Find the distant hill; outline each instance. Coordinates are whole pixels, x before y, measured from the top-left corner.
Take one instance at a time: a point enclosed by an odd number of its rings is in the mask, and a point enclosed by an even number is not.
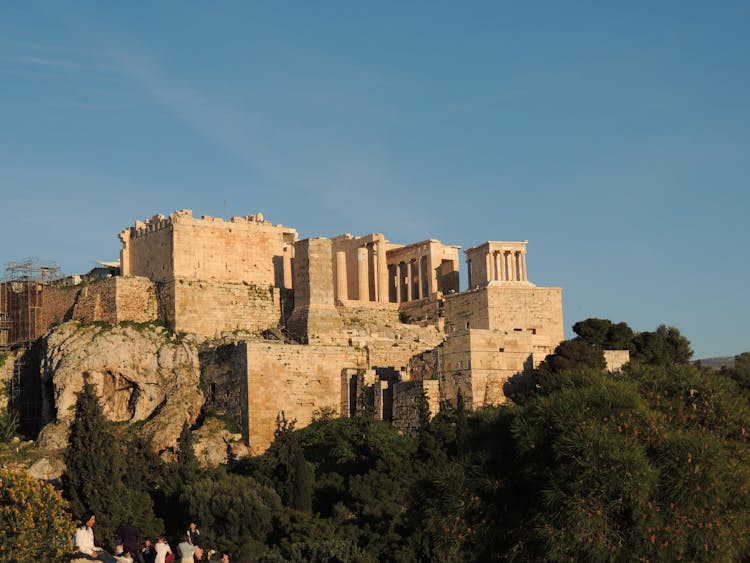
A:
[[[725,366],[730,367],[734,367],[734,360],[735,356],[731,356],[729,357],[718,357],[708,358],[696,360],[696,362],[700,362],[702,365],[718,370]]]

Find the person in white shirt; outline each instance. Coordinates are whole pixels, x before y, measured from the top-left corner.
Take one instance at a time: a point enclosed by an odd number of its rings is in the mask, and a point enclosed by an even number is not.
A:
[[[77,550],[74,558],[91,560],[94,561],[99,561],[103,563],[117,563],[115,558],[100,547],[96,546],[94,538],[93,527],[96,521],[95,514],[90,514],[83,525],[76,530],[75,539],[75,543]]]
[[[165,540],[164,536],[160,536],[157,541],[154,545],[154,550],[156,554],[155,558],[154,563],[165,563],[166,557],[171,551],[169,544]]]

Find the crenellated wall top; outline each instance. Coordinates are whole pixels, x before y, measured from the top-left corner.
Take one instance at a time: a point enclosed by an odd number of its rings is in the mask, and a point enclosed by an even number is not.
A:
[[[260,212],[244,216],[234,216],[228,220],[208,215],[204,215],[199,218],[194,218],[192,210],[182,209],[170,213],[168,217],[162,214],[157,214],[143,221],[135,221],[134,225],[123,230],[119,235],[120,240],[124,242],[128,240],[142,237],[154,232],[165,230],[179,224],[191,224],[195,226],[204,226],[219,227],[224,226],[228,228],[245,226],[254,227],[261,226],[279,229],[286,233],[292,233],[296,236],[296,229],[275,225],[265,219],[264,215]]]

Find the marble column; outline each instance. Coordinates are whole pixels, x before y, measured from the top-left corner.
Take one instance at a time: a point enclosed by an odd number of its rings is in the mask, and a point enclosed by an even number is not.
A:
[[[413,286],[413,280],[412,261],[408,261],[406,264],[406,281],[407,279],[406,288],[406,297],[405,301],[411,301],[413,298],[412,292]]]
[[[399,303],[405,302],[407,299],[408,284],[405,284],[405,279],[407,275],[407,268],[405,262],[399,262],[397,266],[397,294]]]
[[[369,296],[368,273],[369,264],[368,249],[365,247],[359,247],[357,250],[357,260],[358,282],[358,297],[360,301],[369,301]]]
[[[378,241],[375,249],[377,260],[377,289],[378,300],[381,302],[389,302],[388,270],[385,245],[382,241]]]
[[[341,301],[349,300],[348,299],[347,270],[346,269],[346,255],[345,251],[338,251],[336,254],[337,276],[336,277],[337,299]]]

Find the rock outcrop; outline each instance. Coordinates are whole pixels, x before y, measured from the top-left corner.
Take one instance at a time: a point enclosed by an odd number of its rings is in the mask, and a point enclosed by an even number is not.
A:
[[[119,326],[85,325],[72,321],[52,329],[44,338],[45,349],[40,368],[43,388],[51,389],[51,397],[45,396],[43,400],[53,404],[43,404],[43,412],[47,413],[51,424],[43,429],[38,440],[40,447],[57,448],[65,446],[68,428],[73,417],[77,394],[82,388],[86,379],[96,385],[105,416],[110,420],[132,423],[144,421],[143,434],[150,439],[155,452],[175,446],[184,422],[192,423],[197,419],[205,398],[200,387],[200,368],[196,343],[188,337],[180,338],[161,326],[132,324]]]
[[[212,466],[229,463],[234,460],[250,455],[250,449],[242,441],[242,434],[227,429],[222,419],[207,418],[204,422],[193,434],[193,446],[195,455],[200,464],[204,466]]]

